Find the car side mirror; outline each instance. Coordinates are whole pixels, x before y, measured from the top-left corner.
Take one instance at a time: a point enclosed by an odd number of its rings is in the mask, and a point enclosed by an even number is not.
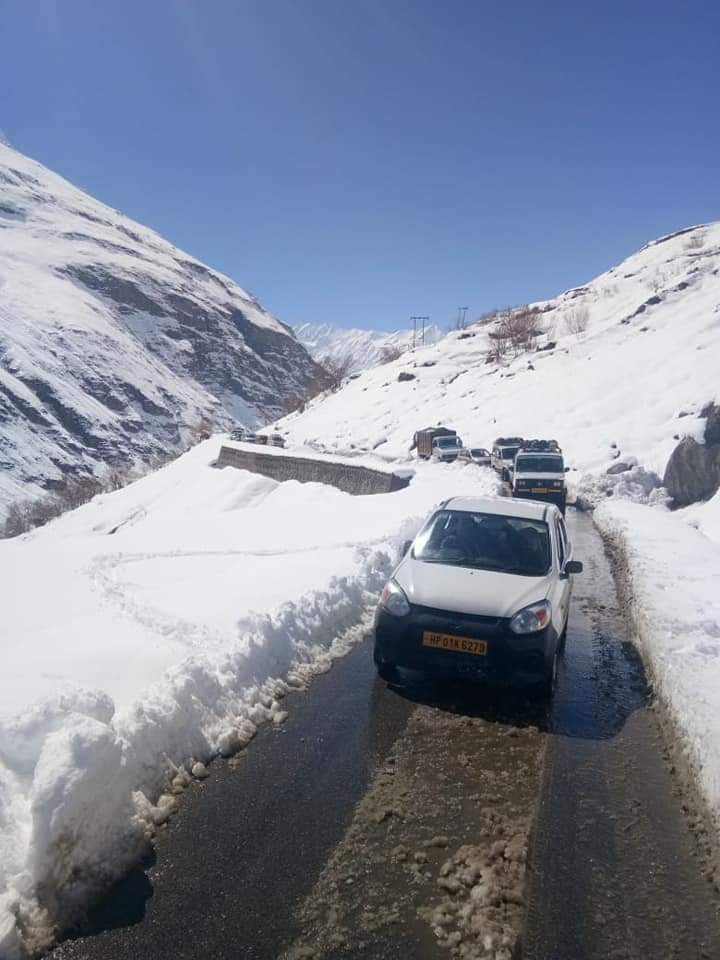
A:
[[[566,575],[575,574],[579,574],[583,572],[583,563],[579,561],[575,560],[568,560],[564,566],[564,572]]]
[[[407,540],[402,544],[401,555],[403,558],[407,554],[409,550],[412,545],[412,540]]]
[[[566,473],[570,471],[570,467],[566,466],[565,468],[564,466],[564,472]]]

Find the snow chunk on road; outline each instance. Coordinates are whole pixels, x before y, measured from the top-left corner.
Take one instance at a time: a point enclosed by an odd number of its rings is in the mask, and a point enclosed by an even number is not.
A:
[[[711,540],[688,523],[682,512],[671,512],[662,507],[651,507],[614,499],[602,505],[595,511],[595,520],[604,535],[620,549],[632,617],[640,648],[652,674],[656,691],[668,710],[705,798],[720,830],[720,544]]]

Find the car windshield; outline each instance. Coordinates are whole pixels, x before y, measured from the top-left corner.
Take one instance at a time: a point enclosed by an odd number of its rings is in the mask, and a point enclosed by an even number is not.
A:
[[[442,447],[455,447],[460,445],[460,441],[458,437],[449,436],[436,439],[436,445]]]
[[[473,456],[478,457],[487,457],[488,453],[486,449],[480,448],[472,448],[471,452]]]
[[[516,458],[515,469],[516,473],[528,473],[532,472],[543,473],[562,473],[564,468],[562,456],[524,456]]]
[[[551,557],[549,534],[547,523],[530,519],[464,511],[442,510],[433,516],[416,540],[413,551],[414,558],[426,562],[497,571],[527,576],[543,576],[549,569]]]
[[[520,449],[517,445],[513,447],[509,447],[501,448],[501,455],[502,459],[507,460],[513,460]]]

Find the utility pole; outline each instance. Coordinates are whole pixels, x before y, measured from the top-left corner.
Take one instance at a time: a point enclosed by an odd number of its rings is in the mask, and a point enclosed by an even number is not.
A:
[[[466,316],[468,309],[467,305],[464,307],[458,307],[458,315],[457,326],[459,330],[464,330],[466,322]]]
[[[413,349],[415,348],[417,336],[417,325],[419,321],[421,324],[421,343],[424,347],[425,341],[425,331],[426,323],[429,323],[430,316],[426,315],[424,316],[414,316],[410,318],[413,322]]]

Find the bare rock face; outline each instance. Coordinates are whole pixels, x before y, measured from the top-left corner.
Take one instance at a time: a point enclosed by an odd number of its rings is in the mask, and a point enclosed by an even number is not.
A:
[[[703,409],[702,416],[706,418],[705,443],[699,443],[692,438],[684,438],[674,450],[667,465],[663,482],[676,506],[683,506],[711,498],[720,488],[720,408],[711,403]]]
[[[709,446],[720,446],[720,407],[713,403],[709,403],[701,412],[701,417],[706,419],[704,435],[705,444]]]

